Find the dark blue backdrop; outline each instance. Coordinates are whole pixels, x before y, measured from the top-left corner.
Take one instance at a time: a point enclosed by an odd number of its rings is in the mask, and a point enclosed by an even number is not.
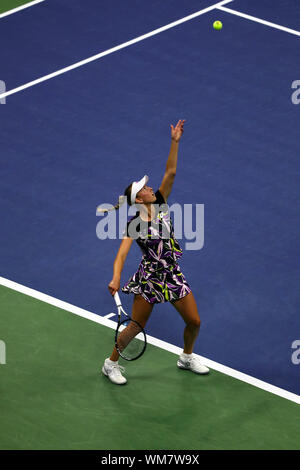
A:
[[[119,244],[118,240],[99,241],[96,236],[96,206],[103,202],[115,202],[118,196],[131,181],[147,173],[154,188],[159,187],[170,146],[169,126],[181,118],[186,119],[185,133],[180,144],[178,171],[170,202],[205,204],[205,245],[201,251],[185,251],[181,266],[194,291],[202,320],[202,329],[196,348],[196,353],[299,394],[299,368],[291,362],[291,344],[299,335],[299,153],[298,148],[300,107],[291,103],[291,82],[300,78],[297,37],[220,11],[213,11],[114,54],[9,97],[6,105],[0,105],[1,133],[0,193],[1,227],[0,261],[2,276],[102,315],[112,312],[113,302],[106,288],[112,277],[112,266]],[[10,89],[164,25],[214,3],[194,0],[184,5],[180,1],[121,2],[75,1],[71,3],[57,0],[41,4],[1,20],[1,40],[2,44],[1,77]],[[274,6],[271,1],[248,1],[238,0],[227,6],[293,28],[299,24],[299,9],[293,0]],[[183,321],[169,303],[155,308],[148,327],[149,334],[182,346]],[[141,256],[135,245],[128,257],[123,273],[124,283],[135,270]],[[214,31],[211,24],[217,18],[225,23],[222,32]],[[125,305],[130,308],[132,298],[124,296]]]

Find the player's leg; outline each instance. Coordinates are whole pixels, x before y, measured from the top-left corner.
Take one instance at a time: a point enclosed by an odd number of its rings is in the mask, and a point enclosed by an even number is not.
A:
[[[154,304],[152,304],[148,302],[140,295],[135,295],[133,304],[132,309],[132,319],[136,321],[144,328],[145,328],[147,322],[151,314]]]
[[[191,291],[188,295],[172,303],[183,319],[186,325],[184,331],[184,349],[177,362],[177,366],[182,369],[187,369],[198,374],[205,374],[209,373],[209,369],[205,366],[201,364],[199,358],[198,358],[192,354],[196,340],[200,330],[201,322],[198,311],[196,302],[192,292]]]
[[[126,384],[127,380],[122,374],[125,369],[118,364],[119,354],[115,347],[110,357],[106,359],[102,368],[102,372],[108,377],[111,382],[118,385]],[[144,328],[151,313],[153,308],[153,304],[148,303],[141,295],[135,295],[133,303],[132,312],[131,318],[137,321]],[[126,328],[121,334],[126,332]]]
[[[184,321],[186,325],[184,331],[184,353],[189,354],[193,352],[194,345],[200,329],[201,323],[198,311],[196,302],[194,296],[191,291],[189,294],[182,298],[172,303],[172,304],[180,314]]]

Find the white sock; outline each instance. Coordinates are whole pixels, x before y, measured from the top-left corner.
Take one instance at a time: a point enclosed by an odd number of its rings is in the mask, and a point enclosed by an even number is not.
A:
[[[117,361],[113,361],[109,359],[111,358],[107,358],[107,363],[113,365],[113,364],[117,364],[119,362]]]
[[[181,352],[181,358],[185,360],[191,359],[192,358],[192,354],[187,354],[183,352],[182,354]]]

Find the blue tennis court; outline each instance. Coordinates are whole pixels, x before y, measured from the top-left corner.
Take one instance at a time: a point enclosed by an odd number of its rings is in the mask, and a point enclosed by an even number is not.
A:
[[[204,204],[204,245],[201,250],[185,250],[180,264],[196,298],[202,323],[195,354],[299,396],[299,356],[292,345],[300,343],[299,195],[300,167],[298,152],[300,106],[292,102],[293,82],[300,79],[298,56],[300,9],[295,0],[283,2],[238,0],[226,2],[192,0],[184,4],[176,0],[140,2],[136,1],[103,3],[96,0],[78,1],[48,0],[0,19],[2,50],[1,76],[6,88],[5,104],[0,105],[2,140],[0,209],[2,214],[0,253],[1,277],[104,317],[113,311],[114,306],[107,287],[112,277],[113,263],[120,243],[118,239],[99,240],[96,235],[98,204],[115,203],[129,183],[147,174],[155,191],[160,184],[169,150],[170,124],[186,118],[185,132],[180,144],[177,176],[168,204]],[[177,347],[182,347],[183,321],[168,302],[155,308],[146,329],[149,335]],[[136,269],[141,256],[138,246],[132,246],[122,274],[124,284]],[[215,31],[211,25],[217,19],[223,22],[222,31]],[[151,32],[150,36],[125,46],[120,45]],[[130,311],[132,298],[123,295],[124,306]],[[162,28],[197,12],[195,16],[176,25]],[[115,47],[116,51],[92,58]],[[0,337],[5,340],[5,330]]]

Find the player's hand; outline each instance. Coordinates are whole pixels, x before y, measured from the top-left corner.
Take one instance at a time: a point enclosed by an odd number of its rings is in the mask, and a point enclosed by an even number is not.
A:
[[[111,282],[109,283],[108,288],[112,296],[120,289],[120,280],[113,278]]]
[[[179,142],[180,139],[184,131],[184,123],[187,121],[185,120],[179,120],[175,127],[171,124],[171,138],[177,142]]]

